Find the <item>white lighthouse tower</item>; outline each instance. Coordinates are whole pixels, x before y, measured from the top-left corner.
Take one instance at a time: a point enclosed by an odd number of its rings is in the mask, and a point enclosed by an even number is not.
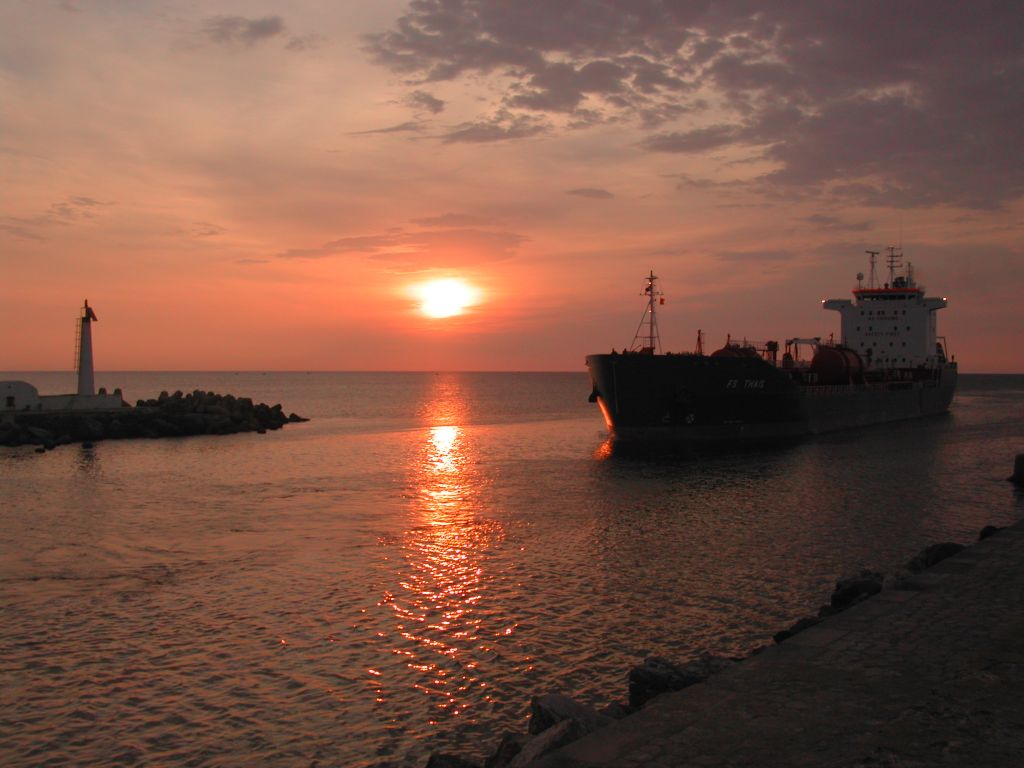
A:
[[[86,299],[83,306],[80,321],[76,366],[78,377],[77,395],[95,396],[94,375],[91,330],[91,322],[99,320]]]
[[[97,394],[95,386],[91,330],[91,323],[98,318],[86,299],[76,326],[76,349],[77,393],[70,394],[39,395],[36,387],[24,381],[0,381],[0,407],[5,411],[95,411],[118,410],[127,406],[122,397],[122,390],[117,387],[111,395],[102,386]]]

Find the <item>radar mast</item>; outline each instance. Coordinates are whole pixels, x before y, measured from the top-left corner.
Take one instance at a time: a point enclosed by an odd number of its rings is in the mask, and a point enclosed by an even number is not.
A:
[[[656,282],[657,278],[652,269],[646,278],[647,284],[644,291],[648,298],[647,307],[636,332],[630,351],[646,354],[654,354],[660,351],[660,342],[656,318],[656,306],[662,293],[657,288]]]

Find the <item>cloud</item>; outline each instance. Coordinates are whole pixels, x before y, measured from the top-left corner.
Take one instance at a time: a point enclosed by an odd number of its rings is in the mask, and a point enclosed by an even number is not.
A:
[[[719,260],[731,262],[776,262],[789,261],[794,259],[794,255],[791,251],[771,250],[751,250],[749,251],[720,251],[713,254]]]
[[[80,210],[68,203],[53,203],[43,217],[53,221],[64,222],[73,220],[83,216],[88,216],[89,214]]]
[[[201,222],[194,222],[190,233],[192,237],[201,238],[218,236],[224,233],[225,229],[218,225],[200,221]]]
[[[413,223],[423,227],[456,227],[477,226],[488,223],[484,218],[470,214],[463,214],[450,213],[432,217],[414,219]]]
[[[593,199],[610,199],[614,197],[612,193],[604,189],[598,188],[574,188],[566,191],[566,194]]]
[[[0,222],[0,230],[23,239],[41,242],[46,239],[31,227],[24,224],[14,217],[5,217]]]
[[[513,107],[523,107],[533,110],[563,112],[571,112],[577,109],[589,93],[602,94],[619,94],[626,90],[625,80],[630,73],[625,67],[607,60],[590,61],[579,68],[562,62],[549,64],[531,76],[520,92],[508,97],[506,103]]]
[[[278,16],[270,16],[252,19],[241,16],[216,16],[207,19],[203,26],[203,31],[207,38],[216,43],[250,46],[268,39],[284,35],[286,31],[286,26],[282,18]]]
[[[309,50],[313,50],[322,46],[326,41],[326,37],[313,33],[308,34],[291,36],[285,46],[285,49],[289,51],[298,52]]]
[[[358,236],[341,238],[326,243],[319,247],[304,249],[291,249],[277,254],[278,258],[291,259],[316,259],[350,253],[372,254],[380,251],[385,248],[396,246],[400,244],[400,239],[391,233],[386,235]]]
[[[350,254],[357,254],[372,259],[389,263],[398,270],[407,271],[474,265],[509,258],[527,238],[517,233],[498,230],[487,230],[470,226],[450,226],[440,223],[430,229],[412,232],[398,230],[382,234],[344,237],[325,243],[320,247],[292,249],[276,254],[280,259],[319,259]],[[436,219],[457,223],[459,217],[453,215]]]
[[[680,189],[692,188],[692,189],[737,191],[744,186],[744,182],[737,180],[728,180],[724,181],[703,177],[694,177],[684,173],[673,175],[677,180],[677,188]]]
[[[102,202],[89,196],[69,196],[67,200],[52,203],[45,211],[34,216],[22,217],[8,216],[0,217],[0,230],[25,239],[40,241],[45,240],[45,230],[58,226],[67,226],[83,220],[94,219],[97,215],[92,208],[111,206],[113,202]]]
[[[677,132],[658,134],[649,137],[641,142],[641,146],[646,149],[652,151],[680,153],[698,153],[728,145],[734,143],[737,139],[738,130],[734,126],[724,125],[716,125],[683,132]]]
[[[493,117],[474,122],[460,124],[450,131],[441,136],[443,143],[488,143],[529,137],[545,132],[549,127],[547,123],[530,116],[520,115],[513,115],[503,110]]]
[[[489,231],[472,228],[460,228],[411,233],[403,238],[400,247],[376,252],[370,258],[387,262],[404,271],[414,271],[437,268],[464,267],[508,259],[527,238],[516,233],[501,231]]]
[[[985,3],[983,10],[955,0],[936,0],[927,4],[851,4],[834,0],[765,6],[741,1],[664,3],[658,0],[635,0],[627,10],[615,0],[562,0],[557,3],[509,3],[504,0],[416,0],[391,28],[363,40],[373,61],[416,82],[488,80],[491,95],[484,112],[503,111],[502,120],[480,116],[439,137],[444,141],[484,142],[519,138],[616,120],[630,122],[644,134],[638,145],[647,151],[685,154],[756,150],[771,169],[750,182],[751,189],[775,196],[829,196],[841,202],[898,207],[948,205],[979,209],[998,208],[1024,196],[1024,162],[1016,148],[1024,118],[1024,64],[1016,31],[1024,25],[1024,7],[1017,3]]]
[[[802,221],[824,230],[843,231],[868,231],[871,227],[871,223],[867,221],[855,222],[846,222],[834,216],[817,214],[801,218]]]
[[[417,109],[423,109],[433,114],[438,114],[445,109],[445,102],[425,91],[417,90],[405,97],[405,103]]]
[[[415,121],[408,121],[399,124],[383,128],[352,132],[350,135],[359,135],[382,134],[410,132],[421,132],[423,129],[423,125]]]
[[[108,202],[100,201],[90,197],[84,196],[69,196],[69,202],[75,206],[84,207],[107,206],[113,205],[113,202]]]

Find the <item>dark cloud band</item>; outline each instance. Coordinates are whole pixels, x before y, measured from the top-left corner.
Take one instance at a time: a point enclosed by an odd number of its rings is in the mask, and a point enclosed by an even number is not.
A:
[[[827,194],[839,200],[890,206],[949,204],[972,208],[997,208],[1024,195],[1024,165],[1017,151],[1024,114],[1024,59],[1019,46],[1019,30],[1024,28],[1024,4],[995,1],[965,4],[956,0],[851,3],[831,0],[809,3],[752,4],[748,2],[569,0],[547,3],[509,3],[502,0],[417,0],[391,29],[366,39],[366,49],[377,63],[425,82],[491,75],[505,87],[489,114],[442,135],[445,142],[482,142],[523,138],[562,127],[571,129],[614,119],[632,121],[649,135],[637,145],[647,151],[686,155],[739,147],[756,149],[775,169],[751,182],[775,194]]]

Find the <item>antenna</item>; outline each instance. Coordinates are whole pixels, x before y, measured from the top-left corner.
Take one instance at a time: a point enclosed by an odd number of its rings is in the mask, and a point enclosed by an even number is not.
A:
[[[878,251],[867,250],[865,251],[869,256],[869,262],[870,266],[868,287],[871,289],[877,288],[876,263],[876,259],[880,252]]]
[[[901,266],[902,253],[900,249],[893,246],[888,246],[887,264],[889,271],[889,285],[893,286],[895,279],[895,273],[897,268]]]
[[[657,290],[656,283],[657,278],[652,269],[646,278],[647,284],[644,291],[648,298],[647,308],[641,320],[634,338],[630,351],[639,352],[647,354],[654,354],[661,348],[657,326],[655,309],[657,297],[663,295]],[[646,324],[646,334],[642,333]]]

